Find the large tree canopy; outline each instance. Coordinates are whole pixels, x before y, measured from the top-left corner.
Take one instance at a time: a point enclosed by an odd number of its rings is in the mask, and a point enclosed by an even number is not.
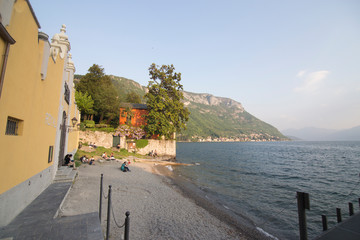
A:
[[[183,92],[182,94],[183,87],[180,83],[181,79],[181,73],[174,72],[175,69],[173,65],[166,65],[158,66],[153,63],[149,69],[150,80],[148,86],[148,92],[145,97],[149,114],[146,116],[147,124],[145,130],[148,136],[158,135],[159,136],[165,136],[165,138],[170,139],[174,132],[178,132],[182,129],[186,129],[186,122],[188,121],[190,113],[182,101],[183,99]]]
[[[88,115],[93,114],[94,112],[93,108],[94,102],[92,98],[87,92],[83,94],[82,92],[76,91],[75,94],[75,100],[76,104],[82,115],[86,120],[88,119]]]
[[[104,118],[109,122],[114,119],[118,117],[119,111],[119,97],[115,89],[109,76],[105,75],[103,68],[96,64],[90,67],[87,74],[83,76],[80,80],[76,85],[76,90],[83,94],[88,93],[94,101],[93,109],[95,113],[95,117],[101,122]]]

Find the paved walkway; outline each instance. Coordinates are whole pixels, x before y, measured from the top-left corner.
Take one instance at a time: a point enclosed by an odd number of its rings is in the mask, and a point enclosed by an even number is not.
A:
[[[338,224],[334,227],[323,233],[323,234],[316,238],[316,240],[340,240],[344,239],[349,240],[359,240],[360,238],[360,212],[356,213],[356,214],[342,222]]]
[[[61,176],[62,180],[58,180],[52,184],[46,189],[29,205],[9,224],[7,226],[0,228],[0,240],[4,239],[15,240],[27,240],[31,239],[42,240],[47,240],[51,239],[56,240],[68,239],[91,240],[103,240],[103,237],[98,212],[66,217],[59,217],[55,218],[59,209],[73,182],[64,176]],[[73,170],[69,171],[63,169],[59,172],[64,175],[64,171],[68,172],[75,177]]]

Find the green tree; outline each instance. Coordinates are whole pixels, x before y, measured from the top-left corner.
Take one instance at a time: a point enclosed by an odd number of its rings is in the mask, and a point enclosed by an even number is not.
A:
[[[133,91],[129,92],[126,96],[126,101],[130,103],[141,103],[141,98],[138,94]]]
[[[119,113],[119,97],[115,89],[109,76],[105,75],[103,68],[96,64],[90,67],[87,74],[83,76],[80,80],[76,85],[76,90],[83,93],[87,92],[91,96],[94,101],[94,106],[93,108],[97,119],[101,122],[105,120],[109,123],[115,118],[117,118]]]
[[[82,92],[76,91],[75,94],[75,101],[77,106],[85,120],[87,120],[89,115],[94,113],[93,107],[94,103],[94,101],[90,95],[86,92],[83,94]]]
[[[183,99],[183,92],[182,94],[183,87],[180,83],[181,79],[181,73],[174,72],[175,69],[173,65],[166,65],[158,66],[153,63],[149,69],[150,80],[148,86],[148,92],[145,96],[146,101],[149,114],[146,116],[147,124],[145,128],[148,137],[154,135],[165,136],[166,139],[170,139],[173,133],[181,131],[181,129],[186,129],[186,122],[188,121],[190,113],[182,101]]]

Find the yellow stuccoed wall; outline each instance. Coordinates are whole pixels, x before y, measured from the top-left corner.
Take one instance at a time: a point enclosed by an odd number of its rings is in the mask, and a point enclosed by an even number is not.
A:
[[[43,81],[40,74],[43,57],[43,50],[45,42],[42,40],[38,40],[38,26],[28,5],[25,0],[19,0],[14,3],[10,24],[6,28],[9,33],[16,41],[15,45],[11,45],[7,64],[5,77],[0,100],[0,140],[1,154],[0,163],[1,167],[0,172],[0,194],[23,182],[33,176],[54,164],[54,160],[48,164],[49,146],[55,146],[58,127],[59,104],[62,102],[64,111],[68,112],[68,105],[64,100],[60,101],[63,82],[64,64],[66,64],[66,54],[63,59],[58,56],[55,63],[52,57],[49,57],[47,72],[47,76]],[[5,135],[7,120],[8,116],[22,120],[20,129],[21,131],[19,136]],[[68,138],[69,144],[67,149],[73,151],[77,143],[76,137],[78,133],[74,132]],[[0,51],[4,52],[5,46],[2,40],[0,44]],[[67,115],[70,119],[75,115]],[[55,158],[55,151],[52,158]]]
[[[38,43],[38,27],[35,21],[30,21],[33,17],[25,1],[17,1],[14,6],[11,20],[7,30],[16,41],[16,44],[12,45],[10,49],[0,103],[0,109],[1,113],[0,122],[0,145],[3,150],[1,155],[0,193],[5,191],[35,174],[43,169],[47,168],[49,164],[45,161],[36,161],[35,159],[41,156],[46,155],[48,150],[43,148],[43,142],[49,141],[51,137],[55,137],[54,132],[43,131],[44,127],[43,114],[41,110],[41,103],[47,99],[40,99],[42,90],[44,87],[41,82],[38,67],[40,63],[40,47]],[[22,130],[19,136],[4,135],[8,116],[23,120],[22,124]]]
[[[10,39],[11,43],[4,78],[0,99],[0,213],[0,227],[6,225],[29,204],[44,190],[51,184],[58,169],[58,160],[62,154],[75,153],[78,145],[78,131],[66,131],[64,148],[60,150],[61,129],[59,129],[64,111],[67,116],[66,126],[71,124],[71,119],[75,116],[79,121],[80,115],[74,102],[73,75],[76,68],[69,55],[70,45],[66,32],[66,25],[62,26],[60,33],[55,34],[50,43],[48,37],[45,33],[39,33],[39,25],[29,2],[25,0],[9,0],[8,4],[1,5],[0,12],[6,21],[1,22],[0,53],[1,53],[0,68],[4,65],[3,58],[7,44],[5,39]],[[5,135],[8,116],[20,120],[18,134],[17,136]],[[64,99],[64,82],[67,82],[71,92],[70,97],[70,106]],[[48,162],[49,146],[53,146],[52,162]],[[11,42],[12,37],[16,42]]]

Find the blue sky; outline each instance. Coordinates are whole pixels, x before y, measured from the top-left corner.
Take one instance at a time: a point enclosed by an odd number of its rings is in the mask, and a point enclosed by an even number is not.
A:
[[[133,79],[146,87],[149,80],[148,69],[151,63],[161,64],[173,64],[178,72],[182,72],[182,83],[186,91],[212,94],[216,96],[228,97],[242,103],[248,112],[282,130],[290,128],[317,127],[321,128],[344,129],[360,125],[360,1],[343,0],[295,1],[279,0],[225,1],[199,0],[166,1],[156,0],[114,0],[102,1],[66,0],[60,1],[35,0],[30,1],[41,26],[41,30],[51,37],[60,30],[62,24],[66,24],[73,58],[78,74],[85,74],[90,66],[95,63],[104,67],[106,73]]]

